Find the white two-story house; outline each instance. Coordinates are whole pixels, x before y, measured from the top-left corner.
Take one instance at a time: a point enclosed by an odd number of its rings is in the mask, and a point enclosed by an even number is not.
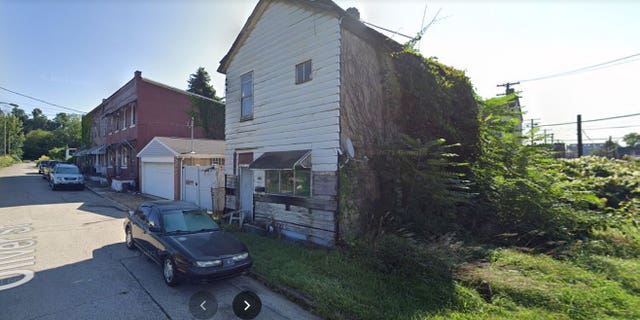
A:
[[[226,210],[242,210],[253,223],[282,233],[288,236],[331,246],[352,228],[359,212],[373,206],[380,193],[379,185],[371,169],[367,170],[368,162],[390,138],[398,136],[400,119],[403,115],[400,100],[389,89],[399,77],[391,61],[391,53],[401,51],[401,45],[361,23],[357,9],[344,10],[329,0],[260,0],[227,54],[221,61],[218,71],[226,75],[226,129],[225,173],[227,177]]]

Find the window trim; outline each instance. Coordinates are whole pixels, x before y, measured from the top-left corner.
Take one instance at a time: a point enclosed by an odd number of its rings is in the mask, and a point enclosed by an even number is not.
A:
[[[310,59],[297,64],[296,64],[294,69],[295,75],[294,80],[295,78],[295,83],[296,85],[301,84],[303,84],[312,80],[313,80],[312,73],[313,75],[312,63],[312,59]],[[301,79],[298,78],[298,70],[299,66],[302,70]],[[306,70],[305,66],[308,62],[309,66],[309,70],[308,74],[305,74],[305,70]],[[305,79],[305,75],[307,76]]]
[[[278,172],[278,192],[273,192],[268,190],[266,180],[265,185],[264,192],[267,194],[289,196],[293,197],[306,198],[311,198],[313,194],[313,172],[310,167],[309,169],[300,167],[302,168],[286,169],[265,170],[265,181],[269,171],[273,171]],[[309,175],[309,195],[302,195],[296,194],[296,171],[308,171]],[[290,193],[281,193],[282,187],[281,189],[282,181],[282,171],[291,171],[293,175],[293,179],[292,192]]]
[[[135,127],[136,123],[136,116],[135,111],[136,105],[134,102],[131,106],[130,111],[131,109],[130,126],[131,127]]]
[[[254,111],[254,97],[255,95],[253,70],[240,76],[240,121],[245,121],[253,119]],[[246,76],[250,76],[251,86],[251,95],[246,98],[242,96],[243,95],[242,90],[244,82],[245,82],[243,78],[248,77]],[[244,99],[246,99],[250,97],[251,103],[251,113],[244,115],[243,112],[243,105]]]

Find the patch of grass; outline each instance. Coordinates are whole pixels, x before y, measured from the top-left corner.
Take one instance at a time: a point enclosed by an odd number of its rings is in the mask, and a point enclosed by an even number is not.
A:
[[[407,278],[373,270],[361,260],[342,253],[336,250],[309,249],[296,244],[274,239],[260,237],[254,234],[238,233],[236,235],[247,245],[254,259],[254,271],[262,275],[272,284],[281,284],[300,291],[311,297],[314,302],[314,312],[328,319],[420,319],[429,314],[434,314],[444,309],[455,309],[466,304],[474,308],[479,304],[484,303],[478,294],[454,283],[451,278],[439,277],[431,279]],[[463,294],[471,297],[462,302],[455,298]]]
[[[540,254],[535,255],[520,252],[510,249],[495,250],[490,266],[476,269],[473,276],[477,281],[483,280],[489,283],[494,291],[499,295],[509,297],[516,305],[535,308],[541,308],[568,316],[573,319],[600,319],[607,318],[630,319],[640,318],[640,297],[626,288],[638,285],[632,280],[640,276],[637,271],[632,271],[633,266],[637,266],[638,261],[633,261],[628,265],[616,261],[616,266],[632,272],[626,276],[612,276],[601,271],[610,271],[617,269],[596,270],[576,264],[571,261],[560,261],[548,256]],[[615,280],[623,280],[628,283],[619,282]]]
[[[640,259],[587,254],[556,259],[548,255],[526,253],[511,249],[496,249],[490,255],[490,260],[472,267],[461,268],[451,275],[443,274],[441,265],[426,265],[428,278],[418,276],[412,277],[394,272],[384,272],[359,255],[337,250],[313,249],[282,240],[261,237],[254,234],[234,232],[249,248],[254,259],[253,271],[262,275],[269,285],[283,285],[301,293],[312,301],[312,311],[325,319],[408,319],[415,320],[440,319],[640,319]],[[481,281],[488,283],[491,289],[491,296],[486,302],[477,288]]]

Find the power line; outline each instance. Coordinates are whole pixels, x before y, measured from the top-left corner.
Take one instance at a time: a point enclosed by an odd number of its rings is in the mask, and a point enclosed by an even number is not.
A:
[[[628,125],[624,126],[613,126],[607,127],[589,128],[584,129],[586,130],[599,130],[614,129],[631,128],[633,128],[640,127],[640,125]]]
[[[635,114],[631,114],[616,116],[603,118],[597,119],[585,120],[581,121],[584,123],[589,122],[594,122],[608,120],[624,118],[638,116],[640,116],[640,113],[636,113]],[[576,123],[577,122],[567,122],[563,123],[559,123],[543,125],[538,125],[541,127],[559,126],[566,125],[572,125]]]
[[[522,80],[519,82],[529,82],[542,80],[575,74],[583,72],[592,71],[600,69],[619,65],[636,61],[639,59],[624,61],[635,57],[640,57],[640,53],[636,53],[631,55],[615,59],[605,62],[572,70],[553,74],[545,76],[543,76]]]
[[[0,89],[10,92],[14,94],[22,96],[39,102],[44,103],[49,105],[67,110],[73,111],[78,113],[85,114],[86,112],[84,111],[59,105],[53,103],[37,98],[8,89],[0,86]]]

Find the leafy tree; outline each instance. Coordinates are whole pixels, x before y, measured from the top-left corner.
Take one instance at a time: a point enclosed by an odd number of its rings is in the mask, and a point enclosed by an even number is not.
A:
[[[215,100],[213,101],[196,97],[191,97],[191,110],[189,113],[195,120],[195,125],[204,129],[206,136],[213,139],[224,139],[224,104],[215,101],[222,101],[216,95],[216,91],[210,83],[210,77],[208,73],[203,67],[199,67],[194,74],[191,74],[188,82],[189,86],[187,91]]]
[[[81,120],[80,116],[76,115],[63,113],[59,113],[53,122],[56,128],[52,131],[59,139],[62,147],[63,146],[79,147],[81,143],[81,135],[82,127]]]
[[[631,147],[635,147],[639,145],[640,143],[640,135],[639,133],[631,132],[633,133],[629,133],[623,136],[623,140],[627,146]]]
[[[42,110],[38,108],[34,108],[31,114],[31,118],[25,122],[25,133],[33,130],[52,130],[53,123],[43,114]]]
[[[1,125],[0,132],[3,135],[0,138],[0,148],[2,154],[4,154],[6,149],[7,154],[13,155],[22,156],[22,146],[24,141],[23,126],[22,121],[17,117],[12,114],[8,114],[6,115],[2,114],[0,125]],[[5,146],[5,126],[6,124],[6,140],[7,146]]]
[[[26,124],[29,119],[29,117],[24,110],[18,107],[14,107],[11,112],[11,114],[18,118],[18,119],[22,122],[23,126],[26,125]],[[25,128],[23,127],[23,132]]]
[[[24,143],[24,157],[27,159],[38,159],[42,155],[48,154],[49,150],[55,147],[61,146],[59,141],[53,132],[38,129],[30,131],[26,136]]]

